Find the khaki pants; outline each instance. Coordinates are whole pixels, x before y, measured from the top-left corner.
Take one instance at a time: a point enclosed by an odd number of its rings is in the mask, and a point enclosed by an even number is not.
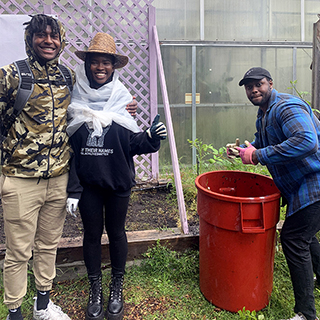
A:
[[[57,246],[62,234],[66,213],[65,207],[67,195],[66,190],[68,178],[68,173],[58,177],[47,179],[6,177],[2,175],[0,181],[4,221],[4,227],[6,238],[6,251],[3,276],[4,282],[4,302],[10,310],[18,307],[22,304],[22,300],[27,290],[27,272],[28,262],[32,255],[33,248],[33,268],[37,290],[46,291],[51,290],[52,286],[52,282],[56,274],[55,266]]]

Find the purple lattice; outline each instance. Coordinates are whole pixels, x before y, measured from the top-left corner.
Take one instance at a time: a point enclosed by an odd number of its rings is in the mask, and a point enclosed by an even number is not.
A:
[[[129,56],[129,64],[120,71],[122,81],[137,99],[139,105],[137,118],[139,126],[142,130],[149,126],[151,121],[151,117],[155,112],[150,109],[150,64],[151,66],[149,51],[149,19],[150,21],[149,8],[154,0],[121,0],[107,1],[103,0],[69,1],[64,0],[52,1],[52,5],[47,5],[44,0],[36,1],[31,0],[23,1],[10,0],[6,3],[0,2],[0,14],[32,14],[41,13],[57,15],[59,19],[65,26],[67,30],[67,44],[61,59],[63,63],[73,69],[80,60],[73,54],[77,50],[83,50],[89,43],[92,36],[98,32],[105,32],[111,34],[115,39],[117,46],[117,51],[122,54]],[[153,178],[157,177],[158,167],[158,162],[155,156],[148,155],[135,157],[136,171],[138,178]],[[155,103],[152,103],[153,108],[157,107]],[[153,78],[155,72],[151,70]],[[154,16],[151,20],[154,22]]]

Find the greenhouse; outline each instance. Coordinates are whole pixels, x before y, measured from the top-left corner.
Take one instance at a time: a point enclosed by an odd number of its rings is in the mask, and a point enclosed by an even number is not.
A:
[[[0,142],[1,168],[0,191],[0,292],[3,298],[0,308],[0,319],[68,320],[207,319],[232,320],[317,320],[320,307],[320,148],[320,5],[319,0],[14,0],[3,0],[0,4]]]

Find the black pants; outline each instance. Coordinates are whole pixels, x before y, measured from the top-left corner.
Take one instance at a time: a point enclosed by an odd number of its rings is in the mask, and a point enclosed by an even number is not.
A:
[[[320,202],[317,202],[297,212],[285,220],[281,233],[281,241],[283,249],[289,268],[294,291],[295,301],[295,305],[294,310],[296,313],[300,312],[309,320],[316,320],[316,315],[314,293],[314,277],[313,272],[320,278],[320,245],[315,235],[320,229]]]
[[[83,247],[84,260],[89,278],[98,276],[101,272],[101,240],[104,224],[106,229],[109,241],[109,246],[111,265],[113,274],[124,274],[128,248],[127,239],[125,231],[125,222],[128,206],[130,196],[130,192],[125,192],[123,197],[117,195],[113,192],[99,187],[86,185],[84,187],[79,204],[79,208],[83,223],[84,230]]]

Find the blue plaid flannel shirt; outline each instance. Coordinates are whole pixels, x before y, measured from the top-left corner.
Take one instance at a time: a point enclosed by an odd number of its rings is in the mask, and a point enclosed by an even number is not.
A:
[[[273,88],[265,116],[259,108],[257,117],[255,139],[252,145],[257,149],[256,154],[258,159],[261,164],[266,165],[273,178],[276,185],[288,202],[287,211],[287,217],[311,204],[320,200],[320,153],[319,149],[320,133],[320,123],[313,113],[311,108],[306,102],[299,98],[289,94],[279,93]]]

